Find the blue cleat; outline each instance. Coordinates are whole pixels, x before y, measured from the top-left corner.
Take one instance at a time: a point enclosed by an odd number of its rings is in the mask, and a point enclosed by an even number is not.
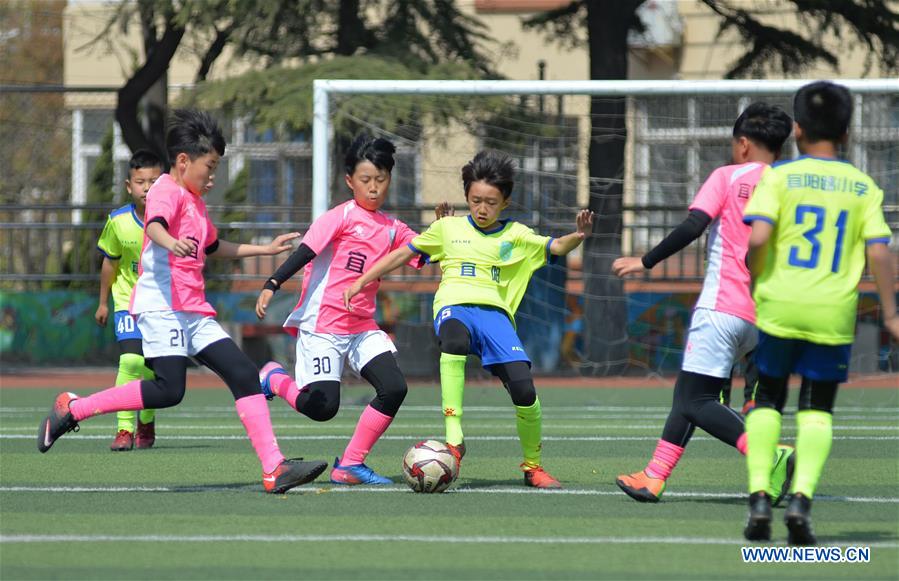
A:
[[[274,374],[282,374],[287,375],[286,370],[278,363],[274,361],[270,361],[264,365],[259,372],[259,380],[263,395],[265,396],[266,400],[272,400],[275,396],[275,395],[271,388],[270,378]]]
[[[335,484],[356,485],[362,484],[369,485],[386,485],[395,484],[392,480],[378,474],[363,463],[354,465],[345,466],[341,466],[339,462],[339,458],[335,458],[334,467],[331,472],[330,477],[330,481]]]

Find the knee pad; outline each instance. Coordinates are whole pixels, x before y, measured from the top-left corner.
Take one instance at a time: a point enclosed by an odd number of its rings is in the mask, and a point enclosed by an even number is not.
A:
[[[340,383],[336,381],[320,381],[309,384],[298,396],[297,409],[312,420],[322,422],[328,421],[334,418],[339,409],[339,401]]]
[[[756,407],[766,407],[782,412],[787,396],[787,391],[788,377],[780,378],[775,378],[760,374],[755,397]]]
[[[534,404],[537,398],[536,391],[532,378],[523,378],[509,381],[505,386],[511,397],[513,404],[520,407],[528,407]]]
[[[803,378],[800,390],[798,406],[798,411],[813,410],[826,412],[832,414],[838,387],[838,383],[834,381],[820,381]]]
[[[456,355],[468,355],[470,350],[471,338],[470,334],[466,326],[458,320],[450,319],[441,324],[439,335],[440,352]]]

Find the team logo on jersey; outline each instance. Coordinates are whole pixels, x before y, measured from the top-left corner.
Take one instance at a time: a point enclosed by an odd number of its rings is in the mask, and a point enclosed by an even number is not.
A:
[[[511,258],[512,250],[513,246],[511,242],[507,241],[502,241],[500,244],[499,254],[502,261],[507,261]]]
[[[353,231],[353,234],[358,238],[365,238],[365,231],[362,225],[356,225]]]

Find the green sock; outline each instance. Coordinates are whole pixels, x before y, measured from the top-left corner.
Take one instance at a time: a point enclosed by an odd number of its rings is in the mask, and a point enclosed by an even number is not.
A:
[[[442,405],[445,418],[446,442],[453,445],[458,445],[462,443],[463,439],[461,420],[463,414],[462,407],[465,378],[465,368],[467,356],[441,353],[440,360],[440,368]]]
[[[791,493],[800,493],[810,499],[812,498],[832,445],[832,414],[817,410],[805,410],[797,413],[796,418],[797,426],[795,472],[791,488]]]
[[[748,414],[745,424],[745,430],[747,437],[747,448],[746,459],[749,482],[749,492],[768,491],[770,478],[776,449],[780,436],[782,417],[781,413],[774,409],[765,407],[761,408],[757,407]]]
[[[139,421],[144,424],[155,422],[155,410],[151,409],[144,409],[139,412]],[[148,367],[144,366],[142,371],[143,371],[143,380],[150,380],[155,379],[155,374]]]
[[[541,466],[541,451],[542,415],[540,402],[537,398],[532,405],[527,407],[515,406],[516,411],[517,429],[524,458],[524,464],[530,468]]]
[[[115,384],[116,386],[125,384],[135,380],[143,379],[144,359],[141,355],[130,353],[120,355],[118,371]],[[137,412],[133,411],[121,411],[116,413],[117,421],[117,430],[125,430],[134,434],[136,427]]]

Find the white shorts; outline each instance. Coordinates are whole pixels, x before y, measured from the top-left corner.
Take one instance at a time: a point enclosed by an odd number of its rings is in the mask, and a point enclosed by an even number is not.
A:
[[[367,331],[355,334],[345,335],[313,333],[301,330],[297,338],[296,349],[296,384],[301,387],[317,381],[340,381],[344,366],[344,362],[348,361],[350,367],[357,375],[365,365],[380,354],[388,352],[396,352],[396,348],[390,338],[381,330]]]
[[[736,316],[704,308],[697,308],[692,316],[681,370],[719,378],[729,378],[733,365],[748,353],[755,348],[758,340],[757,330],[754,325]]]
[[[137,318],[137,324],[142,336],[143,354],[145,358],[168,356],[194,356],[214,342],[230,337],[213,317],[196,313],[173,311],[153,311],[139,314]]]

